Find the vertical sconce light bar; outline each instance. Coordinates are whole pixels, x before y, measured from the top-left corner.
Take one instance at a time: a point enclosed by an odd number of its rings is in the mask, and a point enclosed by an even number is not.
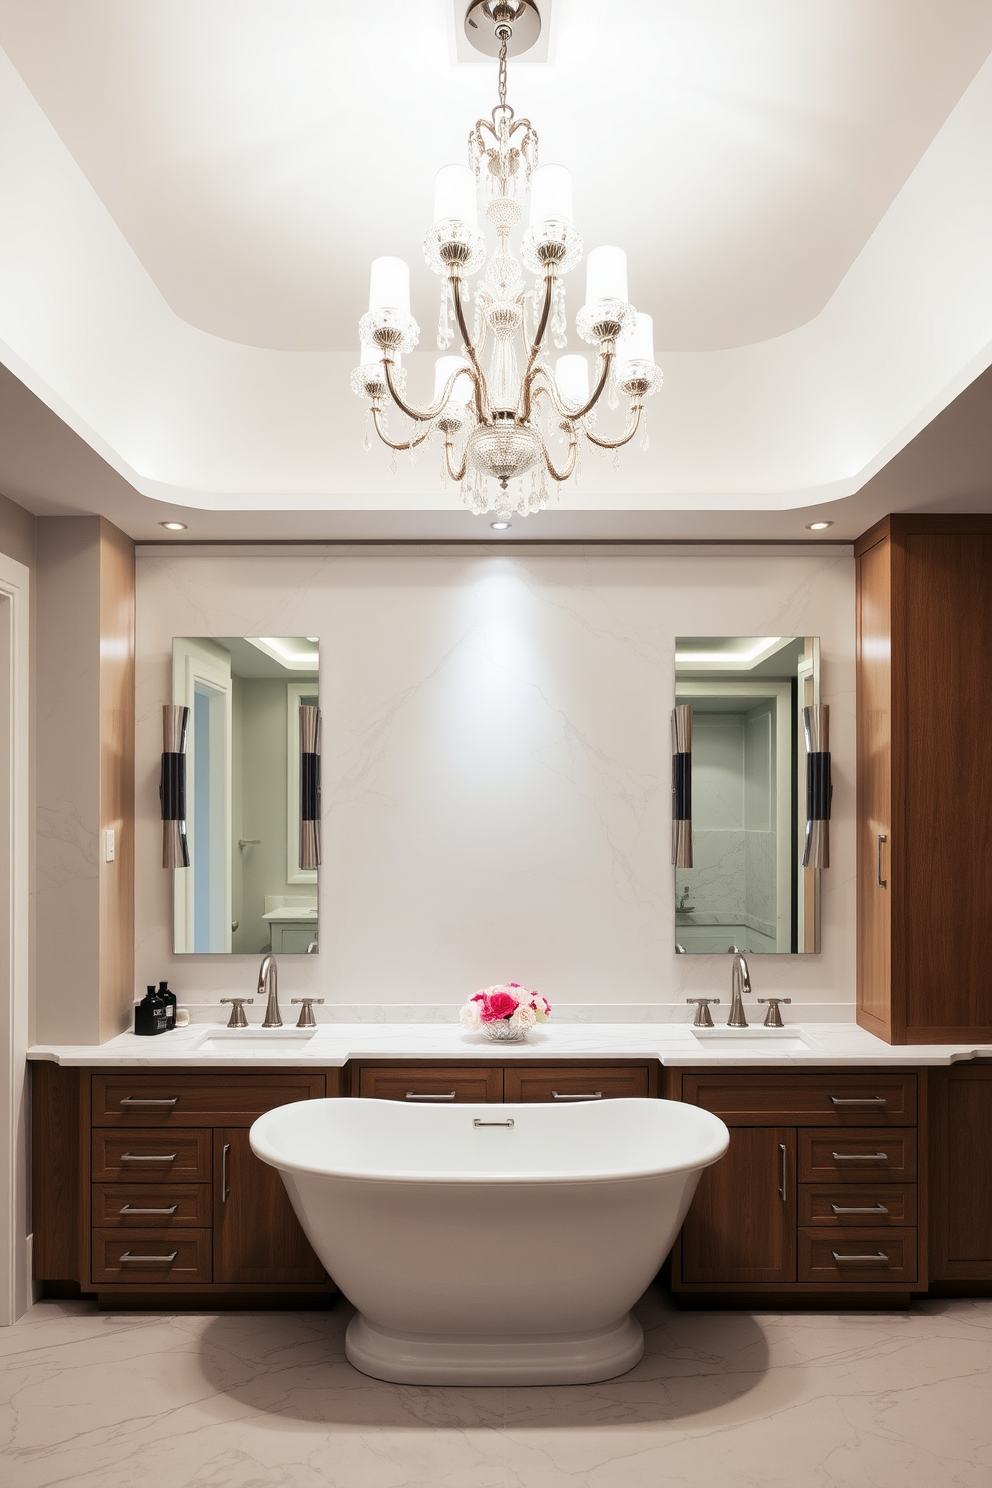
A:
[[[692,705],[684,704],[675,707],[672,713],[672,864],[678,868],[691,868],[693,864],[691,810]]]
[[[802,861],[802,867],[829,868],[829,826],[832,796],[831,757],[829,749],[829,707],[825,705],[805,706],[802,711],[807,758],[806,771],[806,823],[804,851]]]
[[[186,828],[186,755],[190,709],[183,705],[165,704],[163,708],[163,748],[159,789],[163,827],[163,867],[170,869],[189,867],[190,861]]]
[[[321,709],[313,704],[302,704],[299,709],[301,749],[300,789],[301,819],[300,850],[300,868],[310,870],[318,868],[321,862],[321,770],[320,761],[321,739]]]

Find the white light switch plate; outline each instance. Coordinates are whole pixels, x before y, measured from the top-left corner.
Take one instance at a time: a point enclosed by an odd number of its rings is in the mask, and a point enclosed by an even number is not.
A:
[[[108,863],[114,862],[116,855],[116,831],[112,827],[105,830],[105,861]]]

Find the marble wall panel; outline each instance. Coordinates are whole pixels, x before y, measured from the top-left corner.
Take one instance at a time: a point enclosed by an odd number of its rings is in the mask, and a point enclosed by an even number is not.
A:
[[[321,954],[283,960],[280,981],[287,997],[311,990],[337,1004],[454,1003],[480,984],[503,978],[523,979],[563,1003],[684,1004],[685,996],[723,986],[729,974],[725,957],[676,957],[670,834],[670,715],[676,634],[818,634],[822,640],[824,701],[832,704],[835,786],[832,868],[824,881],[824,952],[816,957],[761,959],[753,974],[757,991],[785,990],[801,1002],[851,1003],[854,993],[854,567],[850,549],[680,549],[663,547],[514,547],[494,544],[474,547],[178,548],[140,550],[138,570],[137,985],[166,975],[189,1000],[208,1000],[254,987],[256,958],[174,957],[170,951],[169,877],[160,867],[157,780],[162,703],[168,699],[173,634],[307,634],[321,637],[325,864],[320,878]]]

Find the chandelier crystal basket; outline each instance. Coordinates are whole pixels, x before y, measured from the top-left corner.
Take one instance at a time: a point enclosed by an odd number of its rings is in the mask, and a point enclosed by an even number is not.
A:
[[[420,330],[410,311],[410,268],[400,259],[382,256],[372,263],[369,308],[360,321],[361,361],[350,377],[353,392],[366,399],[378,438],[393,451],[413,451],[437,434],[443,442],[442,475],[461,485],[462,500],[474,513],[529,514],[548,506],[551,482],[557,488],[576,472],[580,441],[615,452],[633,440],[643,422],[644,400],[661,389],[663,373],[654,361],[652,317],[637,312],[628,299],[626,254],[617,247],[600,247],[588,253],[585,302],[575,318],[578,336],[599,352],[592,388],[586,356],[565,354],[549,365],[548,341],[561,352],[567,344],[563,277],[582,259],[582,240],[573,223],[571,177],[563,165],[538,165],[538,136],[529,120],[517,117],[506,101],[508,53],[531,45],[541,24],[533,0],[475,0],[466,19],[466,33],[480,50],[499,56],[498,105],[469,134],[469,165],[447,165],[437,172],[433,224],[424,241],[425,262],[443,279],[437,347],[445,353],[457,342],[461,353],[437,359],[433,403],[421,409],[408,402],[401,356],[416,347]],[[624,428],[614,439],[593,431],[599,406],[619,407],[619,395],[630,401]],[[391,405],[413,423],[405,437],[393,437],[386,418]],[[514,258],[510,237],[522,222],[529,196],[528,222]],[[497,241],[490,255],[479,222],[480,208]],[[467,279],[485,270],[471,297]],[[555,458],[549,445],[557,439],[561,451]],[[537,276],[529,288],[524,272]]]

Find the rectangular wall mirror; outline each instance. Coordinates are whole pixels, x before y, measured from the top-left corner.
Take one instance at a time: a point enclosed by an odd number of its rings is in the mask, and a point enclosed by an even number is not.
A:
[[[189,708],[186,753],[186,825],[189,867],[174,869],[174,949],[176,953],[305,953],[318,948],[317,868],[300,866],[314,855],[300,826],[320,788],[312,739],[303,737],[319,703],[319,645],[313,637],[175,637],[173,644],[173,702]]]
[[[676,705],[691,705],[691,866],[675,868],[675,940],[678,953],[727,953],[734,946],[747,953],[807,953],[819,950],[819,869],[802,866],[806,820],[806,753],[802,708],[819,704],[819,643],[816,637],[723,637],[677,637],[676,642]]]

